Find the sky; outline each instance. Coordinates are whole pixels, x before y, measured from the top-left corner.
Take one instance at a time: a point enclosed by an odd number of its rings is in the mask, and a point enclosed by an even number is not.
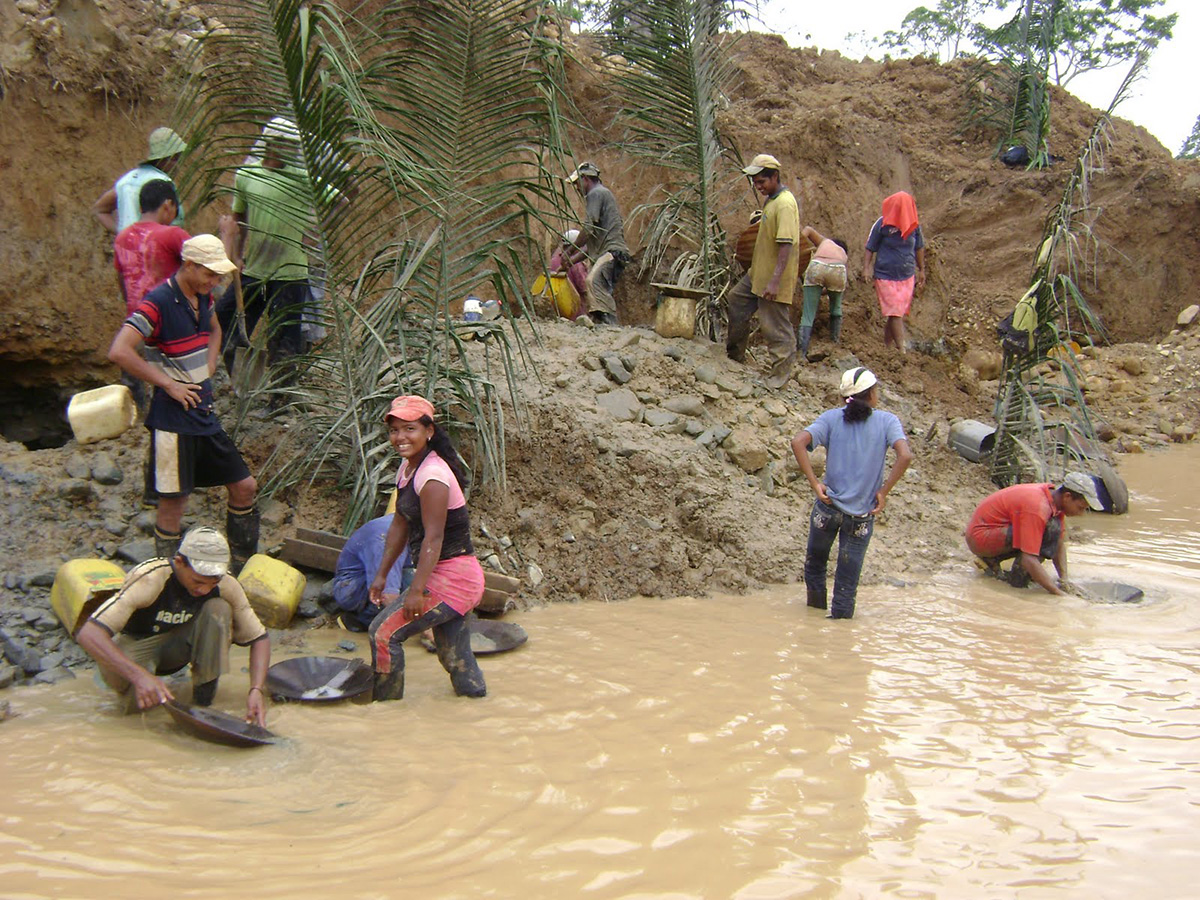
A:
[[[1142,125],[1174,155],[1178,152],[1200,114],[1200,93],[1195,88],[1196,55],[1200,52],[1200,2],[1196,0],[1165,0],[1155,15],[1179,14],[1172,39],[1157,49],[1144,74],[1116,115]],[[754,28],[782,35],[792,47],[814,46],[837,50],[856,60],[866,54],[878,59],[883,53],[876,49],[866,51],[861,40],[846,38],[851,33],[864,32],[873,38],[898,28],[906,13],[920,5],[934,7],[936,0],[834,0],[830,2],[795,0],[760,0],[760,23]],[[1083,74],[1068,84],[1068,90],[1099,110],[1107,107],[1128,68],[1121,65],[1105,71]]]

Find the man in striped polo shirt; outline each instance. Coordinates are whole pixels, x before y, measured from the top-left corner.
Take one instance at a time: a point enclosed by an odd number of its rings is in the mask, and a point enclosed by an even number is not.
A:
[[[109,351],[109,359],[131,375],[156,386],[145,423],[151,434],[151,477],[159,497],[155,535],[157,556],[170,559],[175,555],[188,497],[195,487],[226,486],[228,494],[227,534],[234,574],[257,549],[260,518],[255,504],[256,483],[236,446],[222,428],[214,412],[211,376],[216,369],[221,343],[221,328],[213,311],[212,292],[236,267],[227,257],[220,239],[208,233],[185,240],[181,250],[182,264],[174,276],[147,293],[116,334]],[[139,353],[144,343],[146,359]]]

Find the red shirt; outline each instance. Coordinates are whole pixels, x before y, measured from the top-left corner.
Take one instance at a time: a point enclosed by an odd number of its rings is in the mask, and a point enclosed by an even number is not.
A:
[[[182,243],[190,238],[190,234],[180,227],[163,225],[153,222],[139,221],[121,231],[114,241],[114,264],[124,285],[126,298],[126,314],[130,315],[149,291],[163,282],[177,271],[181,263]]]
[[[1006,550],[1005,530],[1010,526],[1012,530],[1012,548],[1035,556],[1039,555],[1046,526],[1051,518],[1062,518],[1063,513],[1055,509],[1052,496],[1054,485],[1041,483],[1015,485],[998,491],[985,498],[976,509],[966,530],[976,545],[977,551],[989,555],[998,555]]]

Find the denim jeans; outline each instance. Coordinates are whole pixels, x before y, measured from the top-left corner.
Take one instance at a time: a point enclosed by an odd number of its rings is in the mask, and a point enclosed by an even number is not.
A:
[[[849,515],[816,499],[810,516],[810,529],[805,561],[804,576],[808,597],[808,605],[823,609],[827,607],[826,590],[828,560],[835,538],[839,541],[830,618],[851,618],[854,613],[857,589],[864,559],[873,531],[874,517],[870,515],[858,517]]]

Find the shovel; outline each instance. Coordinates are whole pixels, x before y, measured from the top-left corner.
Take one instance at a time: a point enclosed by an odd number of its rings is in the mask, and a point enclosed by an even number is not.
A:
[[[261,382],[264,374],[264,363],[263,354],[250,346],[250,339],[246,332],[244,300],[240,275],[240,270],[233,273],[233,286],[236,304],[234,369],[238,383],[247,390]]]

